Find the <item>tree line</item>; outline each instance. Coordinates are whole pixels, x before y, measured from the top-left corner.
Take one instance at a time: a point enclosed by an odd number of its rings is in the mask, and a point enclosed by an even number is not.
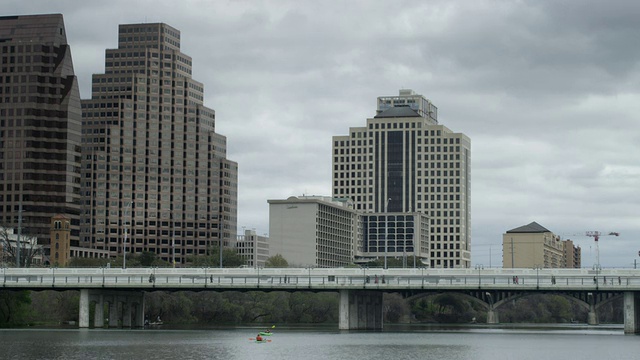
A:
[[[145,295],[145,315],[150,319],[160,318],[167,324],[237,325],[256,324],[264,325],[277,324],[330,324],[338,322],[339,306],[339,297],[338,293],[288,292],[278,291],[268,292],[252,291],[248,292],[182,291],[176,292],[154,291]],[[486,310],[481,303],[455,293],[428,294],[406,300],[398,293],[384,293],[383,314],[385,323],[486,323]],[[53,325],[78,320],[79,306],[79,291],[0,291],[0,327],[35,325]],[[520,298],[502,306],[497,310],[501,323],[564,323],[575,322],[586,323],[587,311],[573,300],[557,295],[538,295]],[[155,254],[145,252],[127,257],[127,267],[170,267],[169,263],[159,260]],[[615,301],[599,309],[600,323],[623,323],[622,301]],[[69,266],[78,267],[121,266],[123,259],[95,259],[75,258]],[[213,249],[205,255],[189,258],[190,266],[219,266],[219,252]],[[223,251],[223,266],[236,267],[243,265],[243,260],[231,249]],[[279,254],[267,259],[266,267],[289,267],[287,261]],[[386,263],[390,267],[403,267],[413,265],[403,260],[389,258]],[[379,259],[366,265],[373,268],[383,265]]]

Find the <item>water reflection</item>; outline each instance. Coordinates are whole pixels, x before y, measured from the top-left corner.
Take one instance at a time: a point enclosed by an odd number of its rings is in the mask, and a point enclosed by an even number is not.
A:
[[[327,359],[413,359],[465,360],[526,359],[576,358],[633,359],[640,351],[640,345],[636,336],[625,336],[619,326],[608,327],[546,326],[493,327],[419,326],[389,326],[382,332],[339,332],[333,328],[305,329],[277,328],[269,343],[257,343],[252,340],[259,329],[251,328],[192,330],[159,329],[149,330],[74,330],[46,329],[0,330],[0,347],[3,359],[166,359],[300,359],[304,360]]]

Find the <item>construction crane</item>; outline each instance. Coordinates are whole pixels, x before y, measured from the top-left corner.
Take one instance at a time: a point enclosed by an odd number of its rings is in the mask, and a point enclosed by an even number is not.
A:
[[[602,234],[601,232],[597,231],[588,231],[584,234],[589,237],[593,237],[596,244],[596,266],[600,267],[599,246],[599,245],[598,241],[601,236],[619,236],[619,232],[610,232],[607,234]]]

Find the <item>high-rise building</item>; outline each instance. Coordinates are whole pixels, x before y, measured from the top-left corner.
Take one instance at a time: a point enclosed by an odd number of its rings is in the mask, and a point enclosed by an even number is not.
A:
[[[237,163],[228,160],[226,138],[215,131],[215,111],[204,106],[204,85],[192,78],[192,58],[180,51],[181,33],[173,27],[161,23],[119,25],[118,49],[106,49],[104,74],[93,74],[91,99],[82,100],[83,131],[82,146],[82,193],[84,197],[81,226],[81,238],[83,246],[107,250],[113,254],[154,252],[163,260],[184,264],[189,256],[203,254],[211,247],[230,246],[236,239],[237,207]]]
[[[63,17],[60,13],[50,15],[10,16],[0,16],[0,222],[18,229],[20,233],[37,238],[41,245],[50,244],[50,222],[52,217],[59,214],[70,219],[70,244],[77,244],[79,239],[80,187],[81,106],[77,80],[74,72],[70,48],[67,42]]]
[[[379,97],[376,115],[366,120],[366,126],[349,128],[349,136],[333,136],[333,197],[348,197],[354,202],[356,210],[377,213],[409,213],[420,212],[429,216],[430,226],[429,250],[427,264],[432,267],[461,268],[470,267],[471,235],[470,212],[470,139],[462,133],[455,133],[438,122],[437,109],[428,99],[409,90],[400,90],[399,96],[389,96]],[[386,251],[397,253],[403,242],[393,234],[378,234],[378,242],[385,243]]]

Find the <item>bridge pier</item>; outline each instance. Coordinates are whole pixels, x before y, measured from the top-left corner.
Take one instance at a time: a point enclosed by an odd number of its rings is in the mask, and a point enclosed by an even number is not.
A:
[[[103,294],[99,294],[96,301],[95,305],[94,316],[94,327],[96,328],[100,328],[104,327],[104,296]]]
[[[130,328],[132,323],[131,321],[132,319],[132,309],[133,305],[132,300],[129,296],[127,296],[122,304],[122,324],[124,328]]]
[[[89,289],[80,289],[79,310],[79,328],[89,328],[89,317],[90,319],[89,312],[90,305],[89,298]]]
[[[599,324],[595,306],[594,302],[589,305],[589,309],[587,323],[589,325],[597,325]]]
[[[487,324],[498,324],[499,322],[499,317],[497,311],[496,311],[492,308],[488,310],[487,315]]]
[[[91,291],[88,289],[80,289],[79,324],[79,328],[89,328],[89,317],[91,300],[95,302],[94,317],[94,327],[99,328],[104,327],[104,318],[105,320],[104,307],[106,301],[108,304],[109,312],[108,316],[109,320],[109,327],[113,328],[118,326],[129,327],[140,327],[144,326],[145,297],[144,292],[118,293],[109,293],[101,290],[95,291]]]
[[[383,327],[383,309],[382,304],[383,300],[383,296],[382,292],[355,290],[340,290],[339,319],[339,330],[381,330]]]
[[[119,321],[118,310],[118,303],[117,298],[115,295],[110,297],[109,304],[109,325],[107,325],[111,328],[119,326],[118,321]]]
[[[624,292],[624,334],[635,334],[640,333],[640,297],[637,293],[633,292]]]

